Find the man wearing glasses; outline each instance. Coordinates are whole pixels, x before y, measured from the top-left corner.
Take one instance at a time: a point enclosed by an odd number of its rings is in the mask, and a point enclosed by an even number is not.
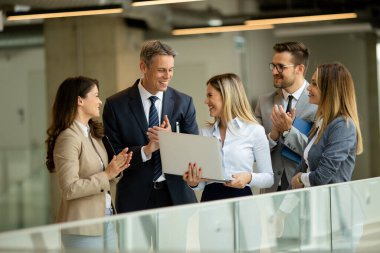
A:
[[[304,134],[292,125],[295,117],[303,120],[306,122],[313,122],[317,108],[318,107],[309,103],[308,93],[306,88],[310,84],[304,79],[308,63],[309,51],[303,43],[295,42],[277,43],[273,48],[275,52],[272,61],[269,65],[273,78],[276,91],[259,97],[255,110],[255,114],[258,120],[264,127],[270,144],[272,163],[274,175],[274,183],[272,187],[262,191],[267,192],[271,192],[280,191],[288,189],[290,180],[296,173],[298,162],[290,159],[283,154],[283,149],[285,146],[297,155],[302,156],[307,143],[307,134]]]

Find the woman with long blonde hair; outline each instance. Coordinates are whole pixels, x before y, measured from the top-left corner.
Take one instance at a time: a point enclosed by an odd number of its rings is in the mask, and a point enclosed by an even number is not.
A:
[[[341,63],[330,63],[320,65],[314,73],[312,77],[311,85],[308,87],[310,103],[318,104],[317,119],[309,137],[309,143],[305,149],[303,159],[299,168],[301,172],[297,173],[292,179],[292,187],[297,188],[328,184],[350,181],[354,170],[356,155],[362,153],[363,149],[362,138],[358,116],[354,83],[351,75],[347,68]]]
[[[230,182],[222,184],[217,182],[210,181],[206,182],[201,182],[202,175],[201,168],[197,168],[197,164],[189,164],[188,170],[183,178],[189,186],[197,190],[204,188],[201,201],[208,201],[236,197],[252,195],[251,187],[267,188],[273,185],[273,173],[271,162],[269,144],[264,129],[257,121],[253,115],[251,107],[246,96],[242,82],[237,75],[230,73],[218,75],[213,77],[207,81],[207,89],[205,103],[208,105],[210,116],[214,117],[214,121],[209,123],[207,127],[201,129],[200,134],[204,136],[215,137],[219,140],[220,144],[224,172],[226,178],[231,178]],[[251,170],[255,161],[257,165],[257,174]]]

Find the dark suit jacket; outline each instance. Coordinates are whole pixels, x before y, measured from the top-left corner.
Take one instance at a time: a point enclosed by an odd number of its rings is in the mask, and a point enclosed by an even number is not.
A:
[[[117,154],[125,147],[134,152],[130,167],[124,171],[124,175],[117,185],[116,202],[116,208],[119,213],[145,209],[152,190],[153,170],[153,164],[151,160],[143,163],[141,155],[141,148],[148,143],[147,133],[148,125],[138,88],[139,80],[137,80],[134,85],[108,98],[105,103],[103,115],[103,121],[105,129],[105,133],[109,138]],[[179,122],[181,133],[198,134],[198,127],[196,121],[196,113],[191,97],[179,92],[172,88],[168,87],[163,96],[162,111],[161,120],[164,115],[168,115],[172,129],[175,129],[176,122]],[[190,189],[180,176],[169,175],[165,175],[171,197],[174,205],[190,203],[196,202],[196,198],[192,189]],[[113,155],[112,152],[108,151],[108,155]]]

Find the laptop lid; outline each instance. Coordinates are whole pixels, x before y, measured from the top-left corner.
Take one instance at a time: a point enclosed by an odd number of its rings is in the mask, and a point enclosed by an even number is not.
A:
[[[196,135],[170,132],[158,131],[159,138],[160,152],[163,172],[165,173],[183,176],[188,169],[188,163],[196,163],[198,168],[202,168],[202,177],[207,180],[224,182],[231,181],[225,178],[222,166],[219,141],[215,138]]]

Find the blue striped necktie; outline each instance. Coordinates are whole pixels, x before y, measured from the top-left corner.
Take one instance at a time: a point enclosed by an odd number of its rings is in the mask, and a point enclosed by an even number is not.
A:
[[[155,101],[159,98],[155,96],[150,96],[149,99],[151,102],[151,104],[149,112],[149,128],[151,128],[154,126],[159,126],[159,122],[158,113],[155,105]],[[160,177],[162,173],[162,169],[159,150],[158,150],[154,152],[153,152],[151,158],[154,166],[153,169],[153,181],[155,181]]]

